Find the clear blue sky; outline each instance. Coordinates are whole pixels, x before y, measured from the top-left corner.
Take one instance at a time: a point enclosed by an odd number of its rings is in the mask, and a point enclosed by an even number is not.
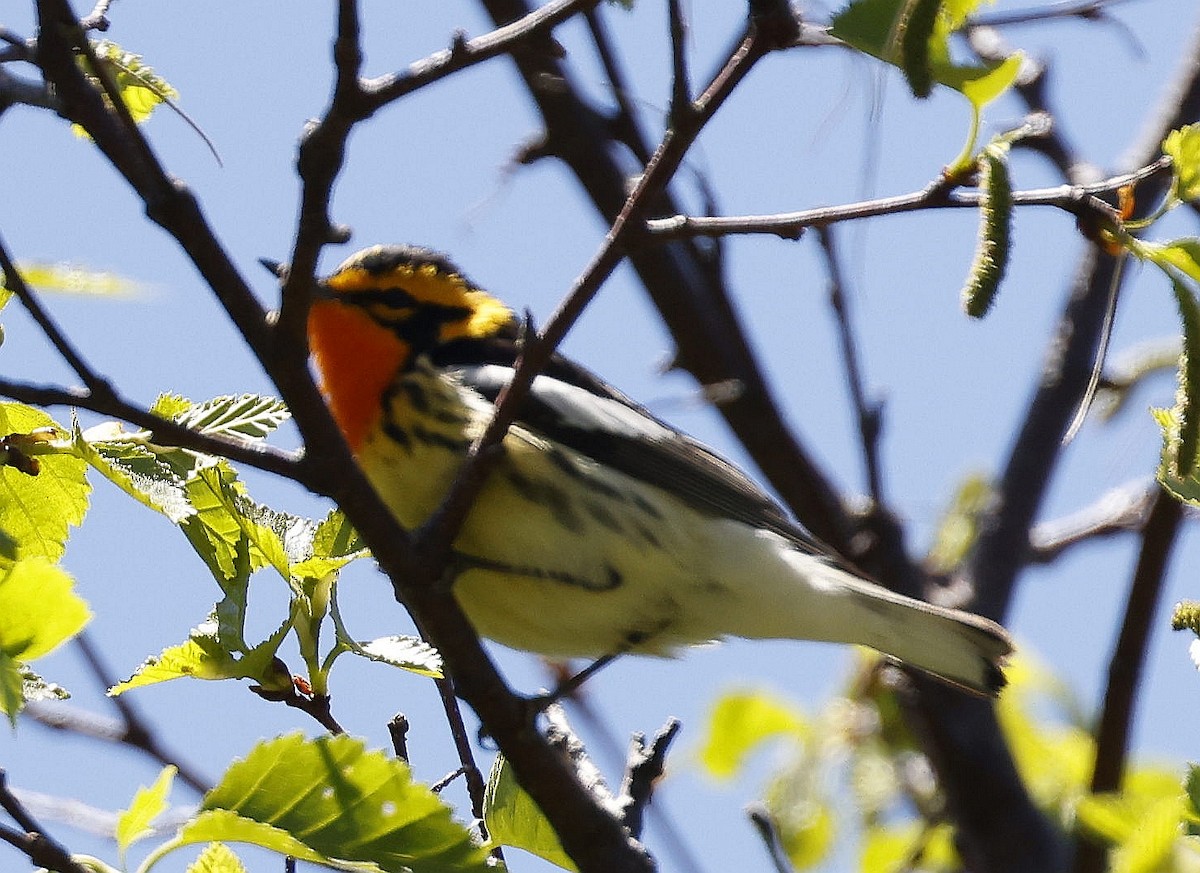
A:
[[[1001,463],[1038,369],[1082,243],[1067,216],[1045,209],[1018,213],[1010,277],[987,321],[972,323],[960,312],[957,294],[975,242],[975,216],[965,211],[888,218],[841,231],[869,386],[886,404],[886,486],[920,550],[961,477]],[[361,245],[408,240],[447,250],[476,281],[544,320],[600,242],[604,229],[563,168],[551,162],[513,169],[509,162],[539,123],[509,63],[501,58],[391,106],[355,134],[334,202],[334,218],[354,227],[353,244],[328,251],[328,267]],[[288,256],[297,206],[296,135],[327,103],[332,4],[210,1],[184,18],[176,4],[123,0],[113,5],[111,38],[144,58],[182,92],[181,104],[218,146],[222,167],[179,119],[160,112],[146,128],[165,165],[194,189],[229,252],[269,303],[274,285],[255,259]],[[0,232],[19,260],[70,260],[135,279],[145,292],[123,302],[58,296],[49,304],[95,365],[136,399],[171,390],[196,399],[268,387],[173,241],[149,224],[117,175],[52,114],[18,107],[0,117],[5,173]],[[948,91],[915,104],[898,76],[832,49],[767,58],[705,132],[689,164],[707,174],[725,213],[783,211],[916,190],[958,152],[967,126],[966,104]],[[735,642],[696,650],[677,663],[628,658],[605,671],[588,689],[619,735],[657,729],[669,715],[685,721],[663,798],[713,872],[762,857],[740,811],[767,772],[732,786],[714,786],[690,762],[713,696],[734,687],[774,687],[813,708],[838,688],[851,657],[842,649],[805,644]],[[765,237],[731,240],[727,267],[745,322],[792,422],[844,489],[859,494],[864,483],[814,239],[791,243]],[[65,562],[97,614],[91,632],[118,674],[126,675],[146,656],[182,640],[213,604],[218,592],[175,529],[98,481],[90,516],[70,544]],[[1107,170],[1116,167],[1169,78],[1198,13],[1189,0],[1119,4],[1112,12],[1127,27],[1050,23],[1008,31],[1012,44],[1054,61],[1053,98],[1071,142]],[[1024,647],[1049,662],[1092,708],[1101,689],[1134,555],[1132,538],[1121,538],[1075,552],[1051,570],[1027,573],[1010,624]],[[565,349],[658,413],[737,459],[739,450],[684,376],[659,374],[671,345],[628,270],[620,270],[569,337]],[[169,742],[213,778],[259,737],[316,728],[295,711],[265,704],[237,684],[181,682],[137,693],[135,702],[168,733]],[[16,786],[74,796],[101,808],[118,809],[156,770],[138,756],[56,736],[27,723],[0,738],[0,762]],[[1057,472],[1044,517],[1051,518],[1084,507],[1109,489],[1152,474],[1160,441],[1146,407],[1170,404],[1174,385],[1162,378],[1113,426],[1086,425]],[[403,709],[414,725],[409,744],[419,777],[433,781],[455,766],[430,683],[345,659],[334,677],[336,715],[349,730],[386,746],[386,718]],[[1140,753],[1181,762],[1198,755],[1194,734],[1200,685],[1182,637],[1168,633],[1165,611],[1157,627],[1134,738]],[[447,45],[457,28],[475,36],[489,29],[472,3],[366,1],[367,69],[372,75],[398,69]],[[634,13],[604,10],[632,73],[643,121],[652,134],[661,126],[669,75],[662,4],[642,1]],[[1114,350],[1176,331],[1170,291],[1156,275],[1135,271],[1117,322]],[[343,585],[343,607],[354,634],[366,638],[407,630],[408,621],[364,562]],[[36,380],[71,380],[14,305],[5,314],[4,373]],[[692,56],[697,79],[709,72],[737,29],[743,4],[693,4]],[[1179,544],[1164,602],[1199,596],[1200,542],[1190,527]],[[45,675],[70,687],[84,707],[106,707],[68,649],[41,664]],[[293,511],[324,514],[319,501],[253,473],[246,477],[255,497]],[[589,92],[603,99],[607,86],[578,27],[558,31]],[[254,591],[261,629],[273,627],[284,596],[280,582],[266,577]],[[1024,189],[1060,182],[1037,158],[1017,156],[1013,182]],[[515,684],[531,691],[545,681],[529,657],[500,654]],[[1003,100],[987,112],[988,130],[1010,127],[1021,117],[1016,101]],[[30,4],[9,4],[7,27],[31,36]],[[87,849],[89,841],[59,828],[69,846]],[[1195,232],[1182,218],[1171,233]]]

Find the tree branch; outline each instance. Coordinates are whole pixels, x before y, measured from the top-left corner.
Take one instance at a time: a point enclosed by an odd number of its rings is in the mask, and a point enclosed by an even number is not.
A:
[[[1183,505],[1173,496],[1160,487],[1156,492],[1142,535],[1142,544],[1129,592],[1120,633],[1110,660],[1104,701],[1096,731],[1096,754],[1090,789],[1092,793],[1115,792],[1122,787],[1135,702],[1146,658],[1152,624],[1165,582],[1167,565],[1183,516]],[[1106,868],[1107,849],[1094,842],[1081,838],[1077,841],[1073,873],[1102,873]]]
[[[27,855],[35,865],[60,873],[88,873],[83,867],[72,859],[68,851],[48,835],[8,788],[6,772],[0,768],[0,805],[18,825],[24,833],[19,833],[9,828],[0,826],[0,840],[7,842]]]
[[[113,394],[108,397],[96,397],[83,390],[18,382],[0,378],[0,395],[29,404],[47,407],[63,406],[85,409],[129,423],[150,432],[150,442],[227,458],[242,464],[302,482],[308,481],[311,463],[306,457],[271,446],[261,441],[241,441],[225,436],[213,436],[197,432],[154,414]]]
[[[827,226],[842,222],[930,209],[959,208],[978,208],[984,198],[980,192],[950,190],[940,178],[918,192],[848,204],[775,214],[720,217],[680,215],[647,221],[647,230],[653,237],[668,240],[701,236],[721,236],[739,234],[771,234],[787,239],[797,239],[806,228]],[[1126,173],[1093,183],[1011,192],[1014,206],[1052,206],[1081,218],[1113,224],[1119,221],[1115,209],[1100,197],[1105,194],[1112,194],[1121,188],[1157,177],[1170,167],[1170,159],[1163,157],[1131,173]]]
[[[881,433],[881,404],[867,402],[858,350],[858,344],[854,335],[832,228],[822,226],[817,229],[829,276],[828,288],[830,304],[837,326],[848,391],[856,415],[868,491],[873,502],[880,507],[884,505],[881,462],[879,455],[879,441]]]
[[[1160,487],[1139,482],[1116,489],[1104,495],[1094,504],[1072,515],[1053,521],[1040,523],[1031,531],[1029,562],[1037,564],[1050,564],[1072,547],[1116,534],[1142,531]]]
[[[668,245],[632,248],[627,254],[678,346],[674,365],[691,373],[702,386],[736,383],[742,390],[716,407],[777,493],[809,530],[842,554],[850,555],[853,524],[828,477],[783,420],[746,339],[719,268],[719,258],[690,240]],[[613,223],[628,198],[628,179],[622,163],[611,147],[611,137],[602,116],[590,107],[558,59],[543,53],[519,53],[513,58],[544,120],[547,139],[545,151],[565,161],[605,220]],[[529,11],[525,0],[480,0],[498,25],[517,19]],[[648,206],[648,215],[672,215],[682,211],[666,191]],[[786,3],[781,6],[791,22],[796,24]],[[776,15],[781,4],[769,4]],[[772,32],[787,34],[786,26]]]

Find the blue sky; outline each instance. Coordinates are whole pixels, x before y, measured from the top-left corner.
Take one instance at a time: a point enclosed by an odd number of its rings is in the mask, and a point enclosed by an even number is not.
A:
[[[887,487],[920,552],[962,476],[995,470],[1008,450],[1082,245],[1069,216],[1041,208],[1017,214],[1011,272],[992,315],[979,324],[962,316],[957,295],[975,242],[976,217],[963,210],[886,218],[840,231],[869,388],[886,402],[884,453]],[[386,110],[355,134],[334,201],[334,217],[355,229],[352,245],[327,251],[326,267],[365,244],[408,241],[448,250],[474,280],[544,320],[599,244],[604,229],[563,168],[550,162],[514,168],[511,158],[540,128],[509,63],[500,58],[423,91]],[[293,168],[297,134],[328,100],[330,5],[211,0],[184,23],[175,4],[122,0],[113,6],[110,38],[138,53],[181,91],[181,104],[217,145],[223,166],[179,119],[160,112],[146,128],[162,161],[195,191],[228,250],[269,304],[274,284],[255,260],[288,256],[298,197]],[[70,260],[135,279],[144,292],[120,301],[57,296],[48,303],[94,364],[133,397],[149,402],[162,390],[197,398],[270,388],[177,246],[151,224],[113,171],[53,115],[19,106],[0,117],[5,193],[0,199],[0,232],[18,260]],[[946,91],[916,104],[897,75],[833,49],[794,52],[765,59],[701,137],[687,167],[707,174],[725,213],[783,211],[917,190],[959,152],[969,118],[964,100]],[[741,810],[759,783],[718,786],[700,776],[692,760],[708,705],[717,693],[735,687],[772,687],[813,708],[838,688],[851,661],[846,650],[810,644],[737,642],[694,650],[679,662],[627,658],[606,670],[588,690],[619,736],[656,729],[672,714],[685,721],[664,800],[712,871],[759,856]],[[746,325],[791,422],[850,495],[865,487],[814,238],[792,243],[765,236],[730,241],[727,271]],[[1113,8],[1123,26],[1058,22],[1007,30],[1011,44],[1054,63],[1051,94],[1069,140],[1105,170],[1115,169],[1161,95],[1197,15],[1189,0],[1141,0]],[[91,630],[117,674],[126,675],[146,656],[182,640],[213,604],[217,591],[176,530],[98,481],[91,513],[64,560],[97,614]],[[1027,573],[1009,623],[1023,646],[1051,664],[1091,708],[1098,699],[1135,555],[1133,539],[1121,538],[1081,549],[1051,569]],[[671,345],[628,269],[620,269],[567,339],[566,350],[667,419],[740,461],[738,448],[684,375],[660,373]],[[260,736],[315,727],[294,711],[268,705],[232,683],[181,682],[137,693],[136,701],[211,778]],[[0,738],[0,760],[14,784],[118,809],[155,771],[142,759],[26,725]],[[1043,517],[1056,517],[1088,505],[1109,489],[1152,475],[1160,442],[1146,407],[1170,403],[1174,386],[1165,378],[1135,396],[1132,409],[1113,425],[1086,424],[1057,471]],[[344,660],[334,676],[335,710],[348,729],[384,746],[386,718],[403,709],[415,725],[409,742],[419,777],[433,781],[455,766],[430,683]],[[1197,755],[1193,734],[1200,685],[1182,637],[1168,633],[1165,612],[1157,625],[1134,739],[1140,753],[1180,763]],[[368,73],[396,70],[447,45],[458,28],[474,36],[489,29],[472,3],[365,1]],[[662,5],[643,0],[634,13],[604,10],[633,79],[643,123],[653,136],[661,127],[670,76]],[[1176,331],[1171,291],[1155,274],[1135,270],[1117,322],[1113,351]],[[361,638],[405,631],[407,620],[366,564],[346,576],[342,609]],[[14,305],[6,311],[5,376],[72,381]],[[741,4],[695,4],[691,49],[697,79],[710,71],[739,26]],[[1163,606],[1200,593],[1193,580],[1200,544],[1189,527],[1177,549]],[[105,707],[70,650],[43,662],[45,675],[72,688],[82,706]],[[605,101],[608,87],[577,25],[558,31],[589,93]],[[254,496],[292,511],[323,515],[322,503],[284,484],[247,474]],[[1013,161],[1013,182],[1023,189],[1060,183],[1042,160],[1018,154]],[[501,651],[499,658],[517,685],[530,691],[546,681],[531,658]],[[285,594],[274,579],[254,591],[262,630],[273,627]],[[1022,110],[1004,99],[986,113],[987,131],[1013,126]],[[19,33],[32,35],[28,3],[3,23]],[[1180,217],[1160,235],[1192,234],[1195,225]],[[67,844],[87,848],[87,840],[62,829]]]

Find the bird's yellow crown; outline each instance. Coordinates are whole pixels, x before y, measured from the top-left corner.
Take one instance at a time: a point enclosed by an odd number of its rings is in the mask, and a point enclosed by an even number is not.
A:
[[[457,339],[486,339],[512,326],[514,315],[506,305],[473,284],[447,258],[427,249],[409,246],[378,246],[361,251],[345,261],[321,284],[327,295],[314,303],[309,316],[309,341],[331,409],[353,451],[357,450],[382,409],[381,398],[397,374],[409,366],[415,356]]]

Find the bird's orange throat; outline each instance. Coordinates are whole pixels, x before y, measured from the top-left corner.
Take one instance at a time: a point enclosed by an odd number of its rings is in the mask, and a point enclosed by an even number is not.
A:
[[[324,392],[334,417],[352,451],[357,454],[370,430],[381,414],[383,395],[407,357],[407,348],[394,334],[378,325],[364,312],[355,307],[332,301],[315,301],[311,308],[308,323],[309,342]]]

